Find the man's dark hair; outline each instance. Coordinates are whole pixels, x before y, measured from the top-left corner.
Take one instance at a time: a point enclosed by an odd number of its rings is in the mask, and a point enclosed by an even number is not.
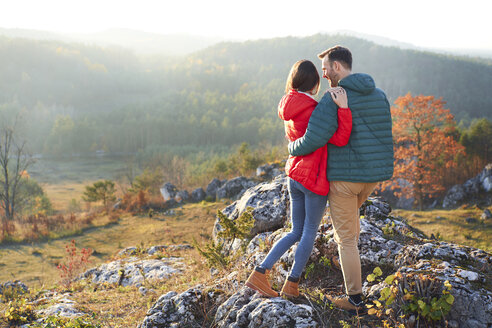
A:
[[[324,51],[317,56],[321,59],[328,55],[328,59],[330,63],[334,61],[337,61],[341,63],[346,68],[351,70],[352,68],[352,55],[349,49],[338,45]]]
[[[288,93],[291,89],[303,92],[307,92],[311,90],[317,86],[319,87],[320,79],[319,74],[315,65],[311,61],[307,60],[299,60],[292,67],[287,80],[285,92]]]

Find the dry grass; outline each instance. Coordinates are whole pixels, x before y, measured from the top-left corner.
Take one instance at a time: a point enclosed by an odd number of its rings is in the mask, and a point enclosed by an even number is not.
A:
[[[118,223],[110,226],[93,228],[83,235],[74,238],[78,248],[89,247],[95,250],[91,267],[113,259],[118,251],[129,246],[147,247],[153,245],[165,245],[191,243],[193,236],[202,245],[209,240],[215,220],[216,211],[225,207],[226,202],[208,203],[203,202],[198,204],[187,204],[180,208],[174,209],[175,215],[169,216],[159,213],[154,213],[153,217],[128,215],[121,217]],[[105,327],[133,327],[142,322],[149,307],[156,301],[159,296],[171,290],[181,292],[200,283],[206,284],[211,282],[210,270],[196,249],[164,252],[160,256],[181,256],[185,265],[185,272],[171,277],[165,281],[147,283],[146,288],[156,290],[143,296],[136,287],[109,286],[101,289],[86,283],[80,282],[73,285],[73,297],[81,310],[94,316],[94,322],[100,323]],[[12,245],[0,248],[0,281],[18,279],[27,284],[31,290],[50,288],[62,289],[56,285],[59,281],[59,273],[55,265],[65,257],[65,246],[72,238],[64,238],[30,245]],[[0,311],[6,305],[0,303]]]
[[[422,211],[394,210],[392,214],[404,217],[410,225],[422,231],[429,237],[433,234],[435,237],[439,236],[444,241],[470,246],[482,249],[488,252],[492,252],[492,240],[490,236],[492,233],[492,218],[485,221],[479,219],[484,209],[480,209],[475,206],[470,207],[465,206],[454,210],[432,210]],[[467,223],[466,218],[472,218],[476,219],[476,223]]]
[[[210,237],[215,219],[216,210],[226,207],[224,202],[212,203],[187,204],[181,209],[175,209],[177,215],[169,216],[157,213],[151,218],[147,216],[139,216],[123,215],[117,223],[104,226],[90,228],[82,235],[35,243],[16,245],[0,246],[0,281],[18,279],[31,286],[47,286],[58,282],[58,273],[55,266],[65,257],[65,245],[74,239],[78,248],[93,248],[92,265],[96,265],[109,260],[123,248],[131,246],[145,246],[191,243],[193,235],[200,244],[206,242]],[[103,223],[109,219],[105,215],[97,220]]]
[[[54,209],[60,211],[66,211],[72,199],[75,199],[78,203],[79,201],[83,207],[83,202],[81,202],[81,197],[85,190],[85,186],[90,185],[96,181],[73,182],[69,181],[65,181],[58,184],[40,184],[50,200]]]
[[[170,291],[182,292],[200,283],[206,284],[211,279],[209,270],[196,250],[189,250],[177,251],[167,255],[183,257],[186,265],[185,273],[172,276],[167,281],[153,282],[147,282],[145,287],[150,290],[146,295],[142,295],[136,286],[121,287],[111,286],[107,288],[99,289],[94,289],[93,286],[82,286],[79,292],[74,293],[74,299],[83,312],[93,314],[98,322],[102,323],[105,327],[124,328],[129,327],[135,327],[143,321],[147,311],[155,302],[160,296]]]

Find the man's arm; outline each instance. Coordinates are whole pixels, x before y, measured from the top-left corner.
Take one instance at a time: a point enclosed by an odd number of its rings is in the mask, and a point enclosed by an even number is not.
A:
[[[338,107],[333,101],[329,92],[327,92],[322,98],[318,105],[317,105],[310,118],[306,132],[304,136],[290,143],[288,147],[290,155],[297,156],[306,155],[313,152],[319,148],[325,146],[337,129],[338,128],[337,115]]]

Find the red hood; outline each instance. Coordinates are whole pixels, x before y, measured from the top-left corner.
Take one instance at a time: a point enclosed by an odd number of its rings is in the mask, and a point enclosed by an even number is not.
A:
[[[317,101],[312,98],[306,94],[300,93],[292,89],[290,92],[283,96],[279,103],[278,108],[278,114],[280,118],[286,121],[290,120],[308,109],[312,109],[317,105]]]

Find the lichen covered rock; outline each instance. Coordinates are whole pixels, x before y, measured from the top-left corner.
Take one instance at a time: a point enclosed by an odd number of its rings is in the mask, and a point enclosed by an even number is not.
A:
[[[275,298],[261,298],[258,293],[248,288],[242,288],[228,299],[219,307],[215,316],[215,323],[217,327],[251,328],[270,327],[270,328],[291,327],[305,328],[312,327],[318,327],[317,322],[313,320],[313,312],[312,308],[306,305],[298,305],[279,297]]]

